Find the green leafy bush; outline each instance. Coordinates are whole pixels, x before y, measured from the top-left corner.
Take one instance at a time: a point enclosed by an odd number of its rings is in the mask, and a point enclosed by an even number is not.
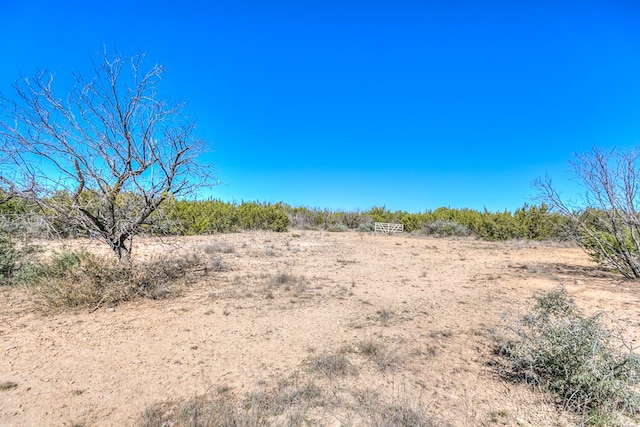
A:
[[[454,221],[449,221],[441,219],[438,219],[434,221],[424,224],[422,228],[425,234],[432,235],[437,237],[454,236],[468,236],[472,233],[470,229],[466,226],[461,225]]]
[[[557,395],[565,408],[581,414],[587,423],[610,423],[619,415],[634,416],[640,414],[640,396],[637,388],[640,384],[640,358],[627,344],[625,353],[618,350],[626,344],[620,340],[620,334],[605,327],[601,320],[601,314],[586,316],[567,295],[563,286],[549,292],[536,295],[536,303],[531,312],[507,326],[510,335],[501,345],[499,353],[509,362],[505,372],[509,378],[535,384]]]
[[[279,232],[286,231],[289,225],[289,217],[282,204],[273,204],[253,202],[244,202],[239,205],[218,200],[192,201],[183,200],[177,201],[171,199],[157,214],[165,218],[167,225],[163,227],[156,227],[157,230],[164,230],[162,234],[182,234],[191,235],[234,232],[239,230],[260,229]]]
[[[238,222],[242,229],[259,229],[280,232],[286,232],[289,224],[289,218],[281,204],[263,204],[256,202],[243,203],[237,208]]]

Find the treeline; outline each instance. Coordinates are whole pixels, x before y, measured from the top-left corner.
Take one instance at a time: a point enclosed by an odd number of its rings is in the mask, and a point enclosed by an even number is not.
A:
[[[545,205],[538,206],[526,205],[512,213],[507,211],[499,212],[480,211],[469,209],[455,209],[443,207],[421,213],[411,213],[404,211],[391,211],[383,207],[374,207],[366,211],[335,211],[315,209],[304,207],[286,207],[293,228],[322,228],[333,231],[343,231],[349,229],[355,229],[361,231],[373,231],[374,222],[399,223],[404,225],[405,232],[414,232],[439,236],[459,236],[474,235],[485,240],[531,239],[564,239],[568,223],[561,215],[551,213]]]
[[[226,202],[214,199],[204,200],[184,200],[168,199],[142,226],[141,232],[156,235],[194,235],[233,232],[258,229],[282,232],[291,229],[316,229],[337,232],[351,230],[366,232],[374,231],[374,222],[402,223],[406,232],[438,236],[464,236],[473,235],[486,240],[528,239],[536,240],[549,239],[563,239],[567,236],[568,222],[563,216],[550,212],[545,205],[525,205],[514,212],[494,212],[465,209],[440,208],[419,213],[411,213],[404,211],[391,211],[383,207],[374,207],[365,211],[343,211],[305,207],[295,207],[282,203],[242,202]],[[13,233],[54,234],[65,237],[82,236],[84,232],[57,221],[54,213],[41,212],[17,198],[0,205],[0,228]]]

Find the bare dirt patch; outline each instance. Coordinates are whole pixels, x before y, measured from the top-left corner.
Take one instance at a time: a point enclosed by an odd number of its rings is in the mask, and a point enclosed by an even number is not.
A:
[[[136,256],[150,257],[178,251],[198,253],[216,262],[176,298],[161,301],[139,300],[91,312],[80,310],[43,314],[34,303],[31,293],[19,288],[0,288],[0,383],[12,385],[0,389],[0,426],[140,425],[144,410],[171,401],[184,401],[222,390],[240,397],[293,378],[311,388],[320,387],[326,402],[301,417],[325,425],[366,425],[368,419],[358,411],[370,404],[402,398],[432,415],[436,425],[567,425],[572,419],[560,411],[549,398],[525,386],[503,382],[495,372],[492,333],[500,324],[502,314],[527,304],[535,291],[548,290],[563,282],[571,296],[588,312],[606,310],[625,327],[626,337],[640,345],[640,287],[596,268],[584,253],[576,248],[550,244],[518,242],[495,243],[464,239],[443,239],[309,231],[286,233],[255,232],[188,238],[138,239]],[[89,241],[72,242],[109,255]]]

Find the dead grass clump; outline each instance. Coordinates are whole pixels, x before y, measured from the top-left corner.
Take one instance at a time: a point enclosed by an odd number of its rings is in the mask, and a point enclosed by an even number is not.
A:
[[[224,299],[234,299],[249,298],[254,297],[255,289],[245,282],[250,278],[244,278],[239,276],[235,276],[229,286],[225,287],[224,289],[218,290],[219,289],[213,290],[209,293],[209,297],[213,299],[223,298]]]
[[[194,256],[159,257],[142,263],[125,265],[87,253],[63,253],[53,258],[49,264],[41,266],[41,273],[27,285],[39,298],[39,302],[46,308],[79,307],[91,306],[95,309],[103,305],[112,305],[138,297],[153,299],[162,299],[177,294],[187,279],[189,273],[199,265],[199,259]]]
[[[246,410],[242,405],[232,394],[223,394],[213,398],[206,396],[195,397],[185,402],[166,402],[157,404],[147,408],[141,418],[139,425],[143,427],[224,427],[247,426],[256,426],[265,425],[260,421],[264,416],[252,409]]]
[[[330,295],[334,296],[341,299],[345,299],[347,297],[353,296],[353,291],[349,288],[343,285],[337,285],[330,293]]]
[[[226,267],[223,261],[219,258],[216,258],[212,259],[208,262],[207,269],[216,272],[221,272],[226,270]]]
[[[297,294],[303,293],[308,289],[307,285],[307,281],[304,277],[285,272],[280,272],[275,275],[267,279],[267,288],[271,289],[278,288],[282,288],[288,291],[293,290]]]
[[[0,382],[0,391],[4,391],[12,389],[17,387],[17,383],[10,381]]]
[[[225,253],[227,254],[235,252],[235,247],[229,243],[223,242],[217,242],[210,244],[204,245],[202,248],[203,251],[208,254]]]
[[[395,311],[390,307],[381,307],[377,312],[381,321],[386,323],[390,321],[394,316],[395,315]]]
[[[348,375],[352,375],[356,373],[356,368],[349,360],[344,352],[337,352],[324,350],[316,354],[311,358],[310,363],[311,369],[324,375],[331,379]]]
[[[300,279],[296,275],[284,272],[280,272],[271,278],[269,285],[272,287],[281,287],[281,286],[294,284]]]
[[[359,353],[364,356],[369,360],[375,363],[380,370],[385,371],[398,369],[402,363],[402,359],[395,347],[381,341],[372,339],[368,339],[358,344]]]
[[[239,398],[227,389],[216,394],[195,397],[183,402],[165,402],[152,405],[145,410],[138,425],[142,427],[220,427],[282,425],[291,426],[303,425],[306,412],[311,408],[323,406],[325,402],[322,389],[312,382],[300,383],[296,381],[282,381],[272,388],[260,388],[248,394],[243,398]]]
[[[303,413],[310,407],[322,406],[324,402],[323,392],[321,388],[312,382],[301,383],[296,380],[282,380],[274,388],[262,388],[252,392],[248,396],[243,404],[247,407],[255,408],[259,413],[275,415],[282,414],[288,412],[295,414]]]
[[[448,426],[449,424],[429,413],[421,403],[419,397],[409,391],[405,390],[399,394],[395,393],[390,397],[386,399],[382,398],[379,392],[375,390],[367,389],[355,393],[357,407],[355,408],[362,418],[364,425],[375,427],[423,427]]]

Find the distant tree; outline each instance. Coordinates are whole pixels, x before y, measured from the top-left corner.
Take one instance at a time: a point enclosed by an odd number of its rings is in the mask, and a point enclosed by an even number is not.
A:
[[[540,179],[535,183],[540,192],[540,198],[552,209],[566,217],[571,225],[570,232],[583,249],[599,262],[611,266],[628,279],[640,279],[640,170],[638,162],[640,153],[639,149],[624,151],[616,149],[607,151],[594,147],[590,152],[579,155],[571,163],[576,179],[585,189],[585,195],[580,201],[574,202],[564,199],[552,184],[550,178]]]
[[[117,53],[110,55],[105,51],[93,65],[93,72],[87,77],[80,73],[72,73],[74,86],[62,97],[54,89],[54,75],[47,71],[38,72],[34,77],[21,77],[14,85],[14,97],[0,95],[0,141],[2,154],[10,166],[0,169],[0,182],[22,189],[17,195],[35,202],[61,223],[97,236],[107,243],[121,262],[130,262],[133,239],[150,220],[154,212],[167,198],[191,194],[201,186],[210,184],[207,167],[197,162],[205,143],[194,135],[194,122],[182,114],[184,104],[169,101],[159,96],[156,89],[165,68],[158,64],[145,67],[145,55],[122,56]]]

